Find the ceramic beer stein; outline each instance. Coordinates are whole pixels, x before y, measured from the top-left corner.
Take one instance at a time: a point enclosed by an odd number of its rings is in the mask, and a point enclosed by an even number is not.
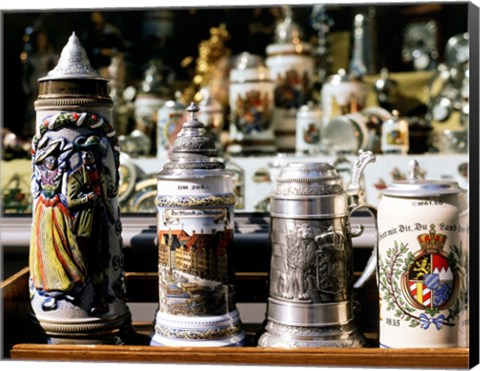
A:
[[[35,103],[37,123],[32,152],[33,174],[32,178],[33,212],[32,235],[30,249],[30,293],[33,316],[51,343],[117,343],[121,341],[119,333],[130,324],[130,314],[126,304],[123,249],[121,234],[122,229],[118,202],[120,150],[112,121],[112,102],[107,92],[107,80],[101,78],[92,68],[86,54],[76,35],[72,34],[62,52],[57,66],[39,81],[39,96]]]
[[[265,65],[261,57],[244,52],[236,57],[234,65],[230,73],[229,102],[231,114],[231,123],[229,128],[231,140],[228,151],[233,154],[272,154],[276,151],[273,126],[274,92],[274,84],[270,76],[269,70]]]
[[[419,180],[419,164],[413,159],[409,165],[409,179],[392,183],[383,193],[378,210],[378,280],[380,304],[380,346],[387,348],[413,348],[456,347],[459,328],[459,316],[464,306],[464,287],[466,280],[465,252],[461,240],[466,227],[460,223],[459,216],[467,207],[466,191],[460,188],[456,182],[444,180]]]
[[[159,305],[155,322],[155,332],[151,341],[151,345],[180,346],[237,346],[243,344],[245,337],[240,319],[239,313],[235,306],[232,259],[232,254],[234,231],[234,207],[236,198],[233,192],[232,177],[223,163],[215,159],[216,153],[215,144],[211,137],[207,135],[205,126],[194,117],[199,108],[192,104],[186,109],[193,115],[184,125],[173,145],[170,161],[165,164],[158,177],[156,203],[157,209],[157,224],[159,259]]]
[[[272,250],[268,307],[268,321],[264,332],[258,340],[258,346],[265,347],[296,348],[301,347],[361,347],[366,344],[366,340],[355,324],[352,298],[353,284],[353,260],[352,237],[359,236],[363,230],[361,226],[351,229],[349,222],[350,213],[363,207],[370,208],[370,205],[359,205],[360,178],[365,166],[376,158],[369,152],[362,152],[354,167],[351,184],[345,192],[342,186],[342,180],[332,165],[325,163],[290,163],[283,168],[277,178],[277,184],[271,195],[271,238]]]
[[[327,78],[321,89],[321,106],[323,114],[323,119],[324,127],[334,118],[339,115],[344,115],[350,113],[360,112],[365,108],[368,96],[368,86],[362,81],[348,75],[344,69],[339,69],[337,73]]]
[[[182,125],[185,121],[185,112],[186,106],[184,105],[176,99],[167,101],[158,109],[157,118],[157,158],[165,163],[168,159],[169,151]]]
[[[308,104],[303,106],[297,111],[296,130],[296,153],[300,155],[309,154],[315,154],[320,152],[322,121],[322,114],[320,109],[311,102]]]
[[[311,45],[307,42],[301,40],[303,33],[299,25],[293,21],[290,8],[285,5],[286,13],[283,21],[277,26],[275,43],[268,45],[266,49],[267,58],[265,62],[270,71],[270,75],[275,85],[274,100],[273,123],[276,147],[281,152],[295,152],[296,138],[296,115],[299,108],[306,103],[313,84],[314,62]]]

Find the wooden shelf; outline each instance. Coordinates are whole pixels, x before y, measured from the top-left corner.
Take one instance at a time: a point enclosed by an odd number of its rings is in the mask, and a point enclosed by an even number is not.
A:
[[[4,302],[4,354],[9,358],[17,360],[93,361],[192,364],[259,365],[304,366],[315,366],[404,367],[452,369],[468,368],[469,350],[465,348],[435,349],[384,349],[374,346],[363,348],[311,348],[284,349],[262,348],[253,346],[216,348],[204,347],[159,347],[149,346],[149,335],[152,330],[152,323],[133,323],[134,330],[125,345],[53,345],[36,343],[26,339],[26,334],[32,335],[29,326],[28,267],[1,283],[0,289]],[[155,286],[156,274],[148,273],[127,272],[127,293],[136,302],[141,300],[152,301],[156,300],[156,296],[147,294]],[[267,278],[265,272],[253,273],[236,273],[239,287],[257,288],[255,302],[265,299],[265,282]],[[374,283],[366,284],[365,292],[360,292],[357,299],[362,303],[363,309],[375,322],[378,314],[371,306],[376,300]],[[363,330],[371,344],[376,344],[377,333],[369,331],[371,324],[359,323],[359,327]],[[250,340],[254,339],[255,331],[260,328],[260,324],[245,324],[245,329]],[[139,291],[140,286],[145,288]]]
[[[449,368],[468,368],[468,349],[388,349],[372,348],[350,349],[339,348],[295,349],[281,349],[250,347],[236,348],[200,348],[188,347],[170,348],[146,346],[115,346],[103,345],[93,346],[59,345],[16,344],[11,352],[12,358],[28,360],[98,361],[133,362],[183,363],[188,364],[225,364],[303,366],[360,366],[393,367]]]

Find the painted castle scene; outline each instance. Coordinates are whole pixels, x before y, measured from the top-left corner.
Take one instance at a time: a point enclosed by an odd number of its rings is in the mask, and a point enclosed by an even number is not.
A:
[[[204,315],[225,314],[234,308],[229,308],[229,303],[233,303],[233,290],[228,284],[229,280],[228,261],[228,249],[233,241],[233,230],[225,228],[224,230],[217,230],[213,229],[211,233],[204,233],[203,229],[198,232],[194,230],[189,234],[184,229],[159,231],[159,270],[162,277],[160,281],[160,311],[175,315]]]

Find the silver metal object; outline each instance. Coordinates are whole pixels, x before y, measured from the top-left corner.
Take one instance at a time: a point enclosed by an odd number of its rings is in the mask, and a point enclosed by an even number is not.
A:
[[[403,41],[401,53],[404,61],[412,64],[414,70],[431,70],[435,68],[438,57],[437,42],[438,35],[437,24],[434,20],[424,22],[412,23],[406,26],[403,31]]]
[[[74,31],[62,51],[58,63],[54,69],[48,72],[46,76],[37,80],[40,82],[49,80],[73,78],[78,79],[85,79],[106,80],[99,77],[97,72],[91,65],[86,53]]]
[[[234,301],[235,291],[231,256],[233,244],[234,226],[234,215],[233,208],[237,200],[233,192],[232,174],[225,170],[225,164],[215,159],[216,153],[215,143],[207,133],[205,126],[194,117],[199,108],[192,104],[186,109],[192,116],[184,125],[173,145],[170,161],[165,164],[158,177],[156,203],[158,219],[157,227],[159,256],[159,308],[156,315],[155,330],[151,345],[184,346],[238,346],[243,344],[245,338],[239,314]]]
[[[259,338],[258,345],[264,347],[361,347],[367,343],[355,324],[352,298],[353,280],[353,255],[351,238],[359,235],[364,231],[361,226],[351,229],[349,222],[349,217],[353,211],[366,207],[375,215],[376,211],[373,207],[359,203],[360,179],[365,166],[376,159],[371,152],[360,152],[360,156],[355,164],[352,176],[352,184],[344,191],[341,178],[332,165],[325,163],[290,163],[283,168],[278,177],[275,188],[271,195],[271,234],[272,250],[268,307],[268,320],[265,331]],[[371,269],[367,275],[373,274]]]
[[[360,13],[355,15],[353,27],[353,48],[349,68],[349,72],[358,78],[359,78],[367,74],[371,74],[375,72],[374,54],[375,44],[374,46],[375,38],[375,34],[373,31],[374,11],[371,7],[369,14],[364,14]]]

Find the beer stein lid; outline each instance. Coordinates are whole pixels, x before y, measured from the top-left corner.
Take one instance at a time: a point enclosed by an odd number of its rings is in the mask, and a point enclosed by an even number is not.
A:
[[[208,172],[215,169],[220,170],[225,169],[225,165],[217,158],[217,152],[214,140],[208,133],[206,127],[202,122],[198,121],[195,115],[200,109],[192,102],[186,110],[191,114],[190,119],[186,121],[174,142],[172,148],[172,154],[169,161],[164,165],[163,170],[159,173],[159,177],[168,177],[172,176],[177,177],[208,176]]]
[[[339,84],[343,82],[348,82],[352,80],[348,74],[347,73],[345,69],[341,68],[336,72],[338,73],[331,75],[330,75],[326,78],[326,82],[333,84]]]
[[[39,86],[38,91],[38,98],[35,102],[35,107],[45,109],[53,107],[99,105],[111,106],[113,103],[108,91],[108,80],[100,76],[98,72],[92,67],[86,52],[74,31],[69,38],[67,43],[62,50],[57,65],[45,76],[38,79]]]
[[[173,73],[171,69],[163,64],[161,60],[151,60],[148,65],[144,73],[144,80],[142,81],[141,88],[139,93],[156,95],[163,96],[168,96],[170,92],[170,88],[169,83],[173,78]]]
[[[244,52],[240,53],[235,59],[233,66],[234,69],[245,70],[245,69],[256,68],[262,66],[264,66],[264,63],[263,58],[258,55],[252,54],[248,52]]]
[[[47,75],[37,80],[40,82],[48,80],[82,79],[108,80],[100,77],[98,73],[91,65],[86,52],[75,33],[74,31],[62,51],[58,62],[56,66],[53,70],[49,71]]]
[[[431,196],[452,195],[467,192],[459,186],[458,182],[449,180],[426,180],[420,179],[420,170],[418,162],[415,160],[411,160],[409,164],[409,179],[392,182],[388,188],[383,191],[383,195],[397,197],[426,197]]]
[[[293,15],[290,6],[287,5],[283,6],[284,15],[284,19],[276,26],[275,33],[275,43],[280,44],[298,44],[304,36],[303,30],[297,23],[293,21]]]
[[[235,57],[232,69],[230,71],[229,78],[231,83],[240,83],[258,81],[265,81],[270,80],[270,74],[268,69],[265,64],[264,60],[261,56],[247,52],[243,52]]]
[[[327,163],[305,162],[290,162],[280,172],[276,180],[276,186],[272,193],[272,196],[278,196],[282,198],[286,196],[315,196],[331,194],[343,194],[342,179],[338,174],[334,166]]]

